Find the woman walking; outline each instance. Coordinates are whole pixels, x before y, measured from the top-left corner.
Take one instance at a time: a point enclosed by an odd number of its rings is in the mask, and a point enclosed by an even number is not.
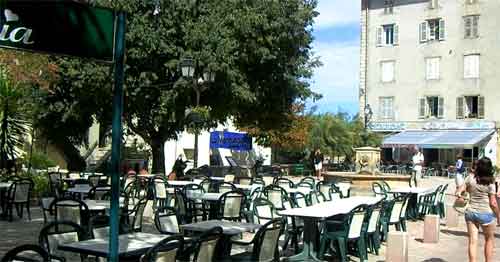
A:
[[[314,157],[313,156],[314,167],[317,179],[320,181],[321,181],[322,176],[321,171],[322,173],[322,165],[324,158],[319,148],[315,150]]]
[[[494,262],[493,253],[495,238],[494,234],[497,222],[500,225],[500,213],[497,202],[496,195],[494,172],[491,160],[486,157],[482,157],[477,163],[475,173],[471,173],[457,191],[457,197],[462,201],[462,192],[467,191],[469,194],[470,201],[465,213],[465,218],[467,225],[469,244],[468,248],[469,262],[477,262],[477,250],[479,230],[480,226],[484,234],[485,240],[484,254],[486,262]]]

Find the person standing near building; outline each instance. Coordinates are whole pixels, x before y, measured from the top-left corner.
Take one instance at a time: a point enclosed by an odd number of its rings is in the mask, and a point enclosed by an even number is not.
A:
[[[457,156],[457,160],[455,166],[455,178],[456,188],[458,191],[458,188],[462,185],[464,181],[465,167],[464,165],[462,156],[460,154],[458,155]]]
[[[424,156],[421,150],[419,149],[416,154],[412,157],[413,167],[414,172],[415,170],[414,182],[415,186],[418,186],[419,183],[421,178],[422,178],[422,170],[424,163]]]
[[[493,165],[489,158],[483,157],[478,161],[476,170],[467,177],[456,193],[457,201],[464,201],[462,194],[465,191],[469,193],[469,205],[466,210],[465,214],[465,218],[467,225],[469,243],[468,248],[469,261],[473,262],[477,261],[477,250],[479,230],[481,226],[485,239],[484,253],[486,262],[494,262],[493,254],[495,238],[495,233],[496,225],[500,223],[500,212],[497,201],[497,194],[495,190],[495,181]]]
[[[319,148],[315,150],[313,161],[314,159],[314,166],[316,174],[317,179],[320,180],[321,180],[322,176],[321,175],[322,169],[322,165],[324,158],[324,157]]]

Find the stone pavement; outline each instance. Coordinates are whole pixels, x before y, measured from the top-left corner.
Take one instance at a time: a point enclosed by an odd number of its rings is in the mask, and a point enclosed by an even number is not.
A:
[[[409,250],[409,261],[414,262],[456,262],[467,261],[467,240],[465,224],[462,216],[458,228],[447,228],[443,222],[442,224],[439,244],[428,244],[422,243],[423,233],[423,221],[413,222],[409,222],[408,229],[410,235]],[[15,217],[14,222],[0,220],[0,258],[9,250],[18,245],[38,242],[38,234],[43,224],[43,218],[39,209],[34,207],[32,210],[32,221],[22,220]],[[450,187],[454,187],[452,181],[445,178],[438,178],[435,177],[422,180],[423,186],[436,186],[439,184],[450,183]],[[379,256],[369,255],[369,261],[385,261],[385,246],[383,246]],[[496,261],[500,261],[500,227],[496,236],[497,238],[495,250]],[[144,226],[147,231],[154,231],[153,225],[149,224]],[[480,239],[480,247],[483,248],[483,239]],[[450,193],[454,192],[454,188],[450,188]],[[447,200],[451,203],[452,199],[451,197]],[[485,261],[481,257],[479,261]],[[354,257],[353,261],[358,261]]]

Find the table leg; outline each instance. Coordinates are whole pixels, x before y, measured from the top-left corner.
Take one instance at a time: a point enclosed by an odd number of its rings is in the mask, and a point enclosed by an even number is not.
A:
[[[315,218],[311,218],[303,217],[304,225],[304,236],[303,243],[304,241],[302,252],[296,255],[287,258],[286,261],[323,261],[318,259],[316,255],[316,247],[318,234],[317,221]]]

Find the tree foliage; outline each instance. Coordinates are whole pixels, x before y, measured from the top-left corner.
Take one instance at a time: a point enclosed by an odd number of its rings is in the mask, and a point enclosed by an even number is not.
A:
[[[318,148],[324,153],[332,157],[337,156],[344,156],[348,162],[354,157],[354,148],[365,146],[379,146],[381,142],[381,137],[375,133],[365,132],[363,122],[356,116],[351,118],[348,114],[340,112],[341,113],[333,114],[329,113],[313,116],[312,119],[313,124],[309,134],[308,146],[312,149]],[[364,140],[364,139],[366,139],[366,145]]]
[[[153,148],[153,172],[161,172],[163,160],[163,143],[190,125],[185,112],[196,105],[196,96],[192,84],[208,70],[216,72],[215,81],[203,93],[200,100],[200,107],[209,108],[208,126],[224,122],[232,116],[237,123],[254,126],[267,130],[279,128],[292,112],[292,104],[314,95],[310,89],[307,80],[318,63],[312,56],[311,51],[313,18],[317,15],[314,10],[317,0],[300,0],[278,1],[256,0],[251,1],[217,0],[195,1],[159,0],[155,1],[133,0],[119,0],[113,1],[101,0],[95,4],[127,11],[127,15],[124,119],[129,129],[141,137]],[[111,107],[112,71],[109,66],[72,58],[57,59],[59,80],[45,97],[46,111],[41,114],[40,122],[49,131],[64,128],[63,134],[74,142],[79,142],[95,116],[101,123],[109,123]],[[196,74],[194,79],[184,79],[179,72],[179,60],[189,56],[196,60]]]

